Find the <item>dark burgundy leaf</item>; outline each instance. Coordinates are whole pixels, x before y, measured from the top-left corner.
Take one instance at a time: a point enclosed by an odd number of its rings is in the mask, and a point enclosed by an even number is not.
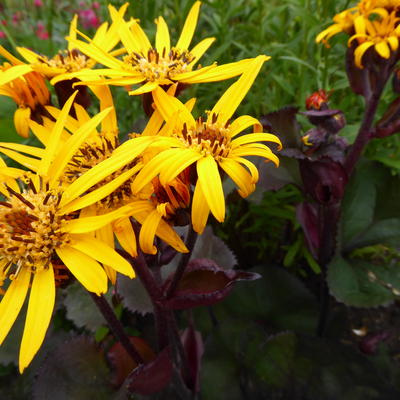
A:
[[[343,197],[345,186],[348,180],[348,176],[342,164],[334,161],[328,157],[323,157],[316,161],[304,160],[300,160],[300,171],[304,185],[305,190],[316,202],[323,204],[330,204],[338,202]]]
[[[254,273],[229,269],[225,270],[218,266],[213,260],[203,258],[191,260],[183,276],[178,285],[173,297],[163,303],[163,306],[174,309],[183,309],[192,308],[198,306],[214,304],[226,297],[231,290],[233,283],[242,280],[254,280],[260,278],[260,275]],[[169,285],[170,277],[166,283],[166,288]]]
[[[173,365],[171,360],[169,348],[165,348],[154,360],[147,364],[138,366],[127,378],[127,387],[130,392],[145,395],[150,395],[159,392],[167,386],[171,380],[173,371]]]
[[[298,111],[298,107],[288,106],[260,117],[260,120],[264,127],[264,131],[276,134],[282,142],[284,148],[291,148],[289,147],[297,148],[301,147],[301,143],[300,126],[296,118],[296,115]]]
[[[194,392],[198,392],[200,389],[200,372],[201,362],[202,356],[204,352],[204,346],[202,338],[201,333],[195,330],[192,325],[184,331],[181,338],[183,346],[185,351],[188,364],[188,371],[183,371],[183,376],[185,377],[186,385]]]
[[[112,384],[118,388],[124,381],[128,375],[137,365],[128,354],[120,342],[116,342],[111,348],[108,352],[107,356],[113,371],[112,376]],[[138,337],[130,337],[131,342],[137,350],[145,363],[152,361],[156,358],[156,355],[147,343],[142,339]]]
[[[377,349],[379,344],[389,339],[392,335],[391,333],[387,331],[382,331],[384,332],[377,332],[367,335],[359,344],[359,348],[362,353],[366,354],[371,355],[375,353]]]
[[[306,202],[303,202],[298,205],[296,209],[296,213],[297,219],[302,227],[308,247],[314,258],[317,258],[320,243],[318,227],[317,205]]]

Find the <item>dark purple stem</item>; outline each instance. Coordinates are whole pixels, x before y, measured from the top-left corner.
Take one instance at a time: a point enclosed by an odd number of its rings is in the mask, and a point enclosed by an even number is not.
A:
[[[345,168],[350,178],[356,164],[358,161],[366,145],[372,137],[372,126],[381,95],[388,79],[393,69],[388,67],[382,70],[381,78],[377,83],[375,88],[370,97],[366,99],[367,105],[362,123],[355,141],[350,150],[345,161]]]
[[[121,323],[116,316],[113,310],[103,295],[99,296],[95,294],[90,292],[90,294],[94,302],[104,317],[108,324],[113,334],[116,338],[121,344],[132,359],[138,364],[143,364],[144,362],[141,356],[127,336],[124,331]]]
[[[198,236],[198,235],[193,229],[190,223],[185,244],[189,251],[188,253],[184,253],[181,257],[175,273],[169,286],[167,290],[166,297],[167,299],[172,297],[184,273],[189,261]]]

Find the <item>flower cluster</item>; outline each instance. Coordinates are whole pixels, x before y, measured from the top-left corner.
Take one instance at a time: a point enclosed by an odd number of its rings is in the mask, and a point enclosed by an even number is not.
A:
[[[269,57],[263,55],[225,65],[195,66],[215,39],[207,37],[191,48],[201,3],[197,1],[191,8],[178,41],[172,47],[168,27],[162,16],[156,20],[157,28],[154,47],[136,19],[125,20],[127,3],[119,9],[109,6],[111,22],[103,22],[92,38],[77,30],[78,16],[72,20],[66,49],[51,57],[39,54],[26,48],[16,48],[24,60],[20,60],[0,46],[0,54],[7,60],[0,69],[0,94],[10,96],[19,105],[14,118],[16,130],[26,138],[31,132],[42,145],[38,146],[0,142],[0,153],[22,165],[22,169],[8,167],[0,157],[0,191],[4,198],[0,203],[0,284],[7,288],[0,304],[0,343],[4,340],[15,320],[29,291],[29,302],[20,354],[20,371],[27,367],[42,343],[53,312],[56,288],[75,277],[88,290],[99,295],[107,291],[107,282],[115,283],[117,272],[134,278],[134,271],[130,263],[116,251],[117,246],[133,259],[140,253],[157,254],[160,240],[178,252],[189,251],[173,227],[189,225],[195,232],[202,233],[211,214],[221,223],[225,217],[224,176],[230,177],[243,198],[252,193],[258,180],[258,170],[246,156],[258,156],[279,165],[278,157],[264,142],[270,142],[278,151],[281,145],[276,135],[262,132],[262,125],[256,118],[245,115],[232,119],[237,108],[251,87],[264,63]],[[128,139],[121,142],[117,112],[109,85],[125,87],[130,95],[143,95],[150,99],[149,119],[143,132],[123,132]],[[192,114],[195,98],[184,103],[176,96],[189,84],[224,80],[239,77],[221,96],[215,105],[198,117]],[[59,106],[53,105],[51,94],[54,90]],[[249,128],[253,128],[251,133],[243,133]]]
[[[387,60],[393,56],[397,58],[397,51],[399,46],[400,28],[400,1],[396,0],[361,0],[356,6],[348,9],[336,15],[333,19],[335,23],[323,31],[317,36],[316,41],[327,43],[330,38],[340,32],[344,32],[350,36],[348,43],[350,46],[354,46],[354,57],[355,65],[359,68],[363,68],[363,58],[370,56],[376,56]]]

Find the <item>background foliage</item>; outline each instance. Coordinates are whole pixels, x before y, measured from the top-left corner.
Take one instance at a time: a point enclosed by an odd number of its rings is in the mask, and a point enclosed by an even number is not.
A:
[[[236,264],[242,269],[249,269],[262,275],[261,280],[239,284],[221,304],[181,314],[182,321],[192,320],[203,336],[205,351],[201,373],[201,399],[237,399],[397,399],[400,388],[398,366],[400,351],[399,340],[400,314],[397,307],[400,288],[398,241],[400,234],[399,201],[400,138],[393,136],[370,143],[366,153],[367,158],[351,181],[344,203],[339,250],[328,274],[331,296],[326,335],[322,338],[315,335],[318,322],[320,291],[320,269],[305,245],[305,239],[296,218],[295,208],[303,196],[296,183],[296,172],[287,164],[262,180],[257,192],[245,201],[231,194],[227,221],[213,230],[229,247],[218,248],[218,239],[203,239],[215,244],[220,266],[228,268]],[[222,64],[262,54],[271,56],[238,112],[260,117],[289,104],[304,110],[305,98],[318,89],[332,90],[330,105],[345,112],[347,126],[341,132],[350,142],[355,138],[363,108],[362,99],[353,94],[348,86],[344,65],[346,38],[339,35],[333,39],[331,50],[314,43],[315,35],[328,25],[335,14],[351,5],[349,0],[204,0],[194,42],[211,35],[218,39],[203,59],[204,65],[217,61]],[[91,397],[110,399],[124,398],[123,389],[118,390],[124,366],[112,364],[113,339],[85,293],[75,284],[60,294],[50,334],[33,365],[23,376],[19,376],[15,366],[21,327],[16,326],[4,345],[0,347],[0,397],[10,399],[87,399]],[[65,47],[64,37],[68,31],[68,24],[75,11],[93,6],[91,2],[43,0],[42,7],[35,6],[33,0],[18,1],[6,0],[0,5],[3,36],[0,43],[12,51],[17,44],[51,55]],[[192,2],[185,0],[134,0],[129,6],[127,15],[140,19],[146,31],[154,33],[154,18],[162,14],[171,28],[171,37],[176,40]],[[131,334],[152,341],[150,306],[139,282],[135,293],[126,293],[121,280],[119,296],[113,296],[114,307]],[[145,123],[139,99],[133,99],[121,91],[115,91],[121,135],[140,129]],[[210,108],[230,82],[191,86],[184,96],[198,98],[198,111]],[[18,141],[32,143],[33,139],[23,141],[15,133],[12,122],[13,102],[0,98],[0,137],[2,141]],[[100,0],[97,12],[101,20],[108,18],[107,1]],[[37,31],[38,22],[42,23],[49,35],[49,39],[41,39],[31,33]],[[393,96],[388,89],[383,98],[381,110],[391,101]],[[298,116],[304,133],[310,124],[303,116]],[[200,242],[196,256],[206,256]],[[115,386],[106,379],[111,370]],[[110,1],[119,7],[125,1]]]

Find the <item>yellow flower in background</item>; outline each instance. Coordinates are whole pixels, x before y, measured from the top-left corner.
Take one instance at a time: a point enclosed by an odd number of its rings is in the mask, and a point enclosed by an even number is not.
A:
[[[359,68],[363,68],[362,62],[362,58],[369,48],[373,47],[376,53],[383,58],[387,59],[390,58],[391,54],[397,50],[399,45],[400,30],[399,19],[394,11],[386,17],[376,21],[365,20],[363,24],[357,24],[355,33],[349,40],[349,45],[355,40],[358,44],[354,52],[355,65]]]
[[[110,10],[113,22],[119,26],[118,34],[127,54],[121,60],[115,57],[103,46],[97,44],[91,39],[80,33],[88,42],[69,37],[69,43],[84,54],[105,66],[104,68],[61,75],[52,80],[53,84],[66,79],[79,78],[85,84],[106,84],[122,86],[128,86],[141,83],[141,87],[128,93],[132,96],[153,91],[160,85],[170,85],[176,82],[187,84],[225,80],[243,73],[251,61],[250,59],[219,66],[215,64],[207,67],[194,69],[196,64],[215,39],[211,38],[204,39],[193,48],[189,49],[197,23],[201,3],[197,0],[192,7],[188,15],[179,39],[175,46],[171,46],[168,26],[161,16],[156,21],[157,28],[154,48],[137,21],[132,20],[128,22],[124,21],[121,15]],[[93,81],[92,77],[109,77]]]
[[[258,142],[275,142],[280,147],[280,140],[274,135],[261,132],[262,126],[258,120],[247,115],[239,117],[230,123],[232,115],[249,90],[263,64],[269,57],[257,56],[244,74],[232,85],[226,91],[208,114],[207,119],[195,119],[187,107],[176,98],[167,94],[161,88],[157,88],[153,94],[156,106],[166,123],[162,133],[163,142],[153,144],[161,147],[159,153],[150,159],[136,177],[133,186],[134,192],[138,192],[157,175],[162,186],[173,181],[183,171],[191,166],[195,166],[198,178],[195,186],[191,212],[193,228],[200,233],[204,230],[210,211],[220,223],[225,218],[225,202],[220,171],[226,172],[238,187],[240,195],[245,197],[254,191],[258,176],[257,168],[244,156],[260,156],[278,165],[278,159],[268,146]],[[254,125],[255,133],[238,136],[243,130]],[[121,148],[130,144],[128,140]]]
[[[29,119],[41,120],[41,116],[44,106],[50,104],[50,94],[42,75],[34,71],[30,72],[31,67],[24,64],[1,46],[0,47],[0,54],[13,64],[5,63],[0,68],[1,72],[0,79],[1,83],[3,75],[3,84],[0,84],[0,94],[12,98],[18,107],[14,114],[14,123],[17,133],[25,138],[29,136]]]
[[[61,134],[73,100],[72,97],[64,107],[54,128],[46,149],[28,149],[28,145],[23,148],[41,159],[26,161],[36,173],[26,173],[26,186],[21,192],[15,181],[4,187],[7,192],[6,201],[0,202],[0,276],[2,280],[9,279],[10,283],[0,303],[0,345],[15,322],[30,289],[28,309],[21,345],[19,361],[20,373],[26,368],[40,347],[49,324],[54,306],[55,296],[55,265],[62,263],[82,284],[86,289],[99,295],[107,291],[107,275],[100,263],[111,266],[117,271],[130,277],[134,277],[132,266],[109,246],[92,235],[94,231],[126,215],[130,207],[124,207],[100,216],[78,217],[77,213],[68,213],[63,210],[77,198],[67,185],[60,185],[59,179],[64,168],[74,151],[106,114],[107,110],[99,114],[82,129],[65,143],[64,149],[55,156],[58,138]],[[98,183],[99,177],[88,177],[92,185]],[[12,169],[10,175],[4,170],[0,173],[10,176],[16,172]]]
[[[18,47],[17,50],[31,66],[36,71],[44,75],[49,79],[62,74],[74,72],[86,69],[90,69],[94,67],[97,62],[93,59],[89,58],[78,50],[74,48],[73,44],[69,41],[67,50],[60,50],[54,57],[50,58],[44,55],[38,54],[24,47]],[[114,23],[110,25],[105,21],[97,30],[93,39],[93,43],[113,55],[121,54],[121,50],[112,51],[119,42],[118,29],[118,25]],[[76,14],[70,23],[69,38],[72,40],[76,40],[78,16]],[[118,11],[110,4],[110,9],[122,18],[126,10],[127,5],[122,6]]]

